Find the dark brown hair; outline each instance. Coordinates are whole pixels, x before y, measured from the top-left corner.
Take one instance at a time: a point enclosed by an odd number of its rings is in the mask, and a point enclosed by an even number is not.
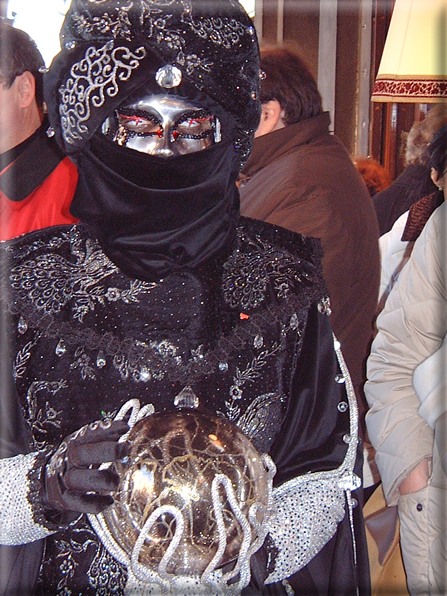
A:
[[[428,148],[429,158],[429,162],[428,164],[430,168],[434,168],[438,174],[439,178],[447,174],[447,125],[444,125],[438,130]]]
[[[45,66],[43,58],[35,43],[26,32],[13,27],[8,23],[4,21],[0,21],[0,76],[9,89],[13,83],[16,77],[28,71],[34,76],[36,84],[36,101],[40,110],[42,110],[43,104],[43,75],[40,69]]]
[[[261,70],[266,74],[261,83],[261,104],[276,99],[284,112],[283,122],[286,126],[316,116],[322,112],[322,100],[315,80],[304,61],[297,53],[285,48],[262,48],[261,53]]]

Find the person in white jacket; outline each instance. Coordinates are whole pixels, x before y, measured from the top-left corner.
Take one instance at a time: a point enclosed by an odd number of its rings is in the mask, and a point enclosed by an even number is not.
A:
[[[412,595],[431,594],[445,594],[447,590],[447,537],[444,511],[447,494],[447,468],[446,437],[447,417],[445,373],[445,338],[447,330],[447,206],[445,202],[433,212],[415,244],[410,258],[402,270],[377,321],[378,332],[373,344],[368,363],[368,380],[364,389],[370,406],[366,421],[370,438],[376,450],[376,460],[381,476],[387,505],[398,505],[401,528],[401,544],[409,591]],[[433,181],[447,193],[447,127],[443,126],[430,146]]]

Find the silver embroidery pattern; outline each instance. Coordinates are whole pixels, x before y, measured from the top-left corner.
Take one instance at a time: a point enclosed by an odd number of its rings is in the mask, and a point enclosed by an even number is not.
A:
[[[141,46],[133,52],[125,47],[114,47],[113,39],[100,48],[91,47],[87,48],[83,59],[73,65],[70,71],[70,75],[65,84],[60,87],[59,91],[61,98],[60,110],[62,131],[65,140],[69,145],[89,135],[89,130],[86,124],[90,117],[92,108],[97,109],[105,103],[107,97],[112,98],[118,94],[120,83],[128,80],[134,70],[138,68],[142,59],[146,56],[146,50]]]
[[[244,384],[252,382],[261,377],[261,370],[267,363],[268,359],[274,356],[282,348],[281,344],[275,344],[271,350],[264,350],[253,358],[250,363],[248,363],[244,370],[240,370],[237,366],[233,380],[233,384],[229,390],[231,401],[226,401],[225,403],[227,410],[226,416],[227,416],[229,420],[234,421],[239,417],[240,409],[235,402],[241,399],[243,394],[242,388]]]
[[[235,44],[239,43],[240,39],[245,35],[246,31],[243,25],[234,19],[222,18],[203,18],[197,21],[191,20],[191,27],[202,39],[208,39],[215,44],[223,46],[226,49],[231,49]]]
[[[78,369],[80,371],[81,377],[83,380],[96,378],[95,370],[91,364],[91,359],[85,352],[82,348],[77,348],[75,352],[75,356],[76,360],[70,365],[70,370],[74,370]]]
[[[61,428],[61,412],[52,407],[49,401],[45,401],[43,405],[39,407],[38,393],[45,392],[53,397],[59,391],[68,387],[67,380],[50,382],[46,381],[35,381],[29,386],[26,397],[27,407],[26,419],[32,431],[35,445],[37,449],[44,449],[46,445],[46,438],[50,428]],[[41,436],[41,440],[36,439]]]
[[[128,288],[124,289],[105,287],[104,280],[119,270],[101,250],[98,244],[88,240],[85,245],[85,249],[81,248],[78,234],[74,226],[68,236],[71,246],[71,252],[76,259],[74,263],[67,260],[59,255],[47,252],[33,259],[26,261],[22,266],[11,268],[10,279],[12,288],[18,291],[20,296],[31,301],[38,311],[53,315],[61,311],[64,306],[72,300],[73,317],[82,322],[86,314],[94,310],[96,304],[104,305],[108,302],[114,302],[119,300],[127,304],[138,301],[138,295],[142,292],[147,292],[157,284],[136,280],[130,281]]]
[[[271,284],[278,298],[287,298],[295,286],[310,275],[304,271],[297,272],[297,257],[283,250],[279,250],[268,242],[258,237],[254,240],[245,239],[242,232],[242,239],[250,243],[253,250],[247,253],[239,250],[232,254],[224,266],[225,272],[223,283],[223,293],[225,301],[233,308],[239,305],[244,309],[254,309],[265,300],[267,287]]]
[[[237,426],[252,440],[263,434],[268,434],[268,426],[275,417],[275,412],[279,419],[279,411],[281,402],[285,401],[287,397],[272,393],[267,393],[256,398],[252,401],[242,416],[236,422]]]
[[[127,6],[120,6],[114,5],[114,13],[110,14],[107,12],[100,16],[88,18],[83,14],[75,14],[73,17],[73,28],[77,35],[81,35],[85,39],[94,38],[103,35],[108,38],[112,37],[116,38],[120,37],[129,41],[132,39],[132,25],[129,19],[128,11],[132,8],[133,4],[131,1]],[[103,2],[94,2],[97,4],[103,3],[109,0],[103,0]]]
[[[159,342],[151,341],[149,343],[136,341],[134,350],[132,354],[118,354],[113,357],[113,366],[119,373],[122,380],[132,379],[136,383],[146,383],[152,380],[161,380],[170,375],[175,368],[179,368],[182,363],[181,357],[177,355],[177,347],[166,339]]]
[[[27,364],[32,354],[32,348],[36,345],[36,340],[25,343],[22,349],[17,352],[13,366],[13,376],[14,380],[22,378],[26,371]]]

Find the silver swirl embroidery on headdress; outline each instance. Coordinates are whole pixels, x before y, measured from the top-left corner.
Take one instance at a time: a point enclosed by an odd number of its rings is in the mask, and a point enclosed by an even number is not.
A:
[[[245,28],[240,22],[235,19],[231,19],[218,17],[219,18],[202,18],[199,20],[194,21],[194,19],[191,20],[191,27],[201,38],[210,40],[213,44],[222,46],[226,49],[229,49],[239,42],[246,32]]]
[[[73,15],[73,30],[84,39],[93,38],[103,35],[112,36],[115,38],[122,38],[131,41],[133,37],[132,25],[129,19],[128,13],[132,6],[131,2],[129,6],[117,8],[117,14],[113,15],[105,13],[101,16],[90,18],[84,14]]]
[[[141,46],[133,52],[125,47],[114,47],[114,42],[110,41],[100,48],[90,47],[86,50],[85,57],[73,65],[70,71],[70,75],[65,84],[60,87],[61,104],[59,108],[64,139],[68,144],[72,144],[77,140],[82,140],[84,136],[89,134],[89,129],[85,123],[89,120],[91,113],[91,108],[99,108],[105,103],[106,97],[115,97],[119,91],[119,83],[126,81],[130,78],[132,71],[138,68],[142,59],[146,56],[146,49]]]

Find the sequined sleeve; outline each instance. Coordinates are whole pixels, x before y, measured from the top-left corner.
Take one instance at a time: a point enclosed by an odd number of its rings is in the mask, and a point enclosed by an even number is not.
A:
[[[35,521],[35,513],[30,496],[33,492],[33,472],[38,466],[39,455],[35,453],[24,455],[19,455],[10,458],[0,459],[0,544],[7,545],[17,545],[29,543],[44,538],[53,532]]]
[[[300,473],[275,487],[273,493],[273,509],[269,524],[270,548],[274,561],[274,567],[265,583],[272,583],[285,580],[307,565],[321,550],[336,533],[340,523],[348,516],[354,553],[357,551],[352,509],[356,505],[351,493],[360,487],[361,482],[354,472],[358,442],[358,412],[352,382],[341,352],[339,342],[333,337],[333,346],[330,346],[326,333],[326,353],[331,354],[332,371],[324,382],[328,387],[332,385],[333,391],[327,390],[322,394],[328,396],[326,401],[335,403],[341,399],[337,407],[330,406],[343,416],[347,416],[344,437],[339,436],[342,426],[335,432],[329,424],[330,411],[319,410],[325,425],[329,427],[323,441],[330,443],[330,438],[345,445],[344,456],[338,467],[326,471],[314,462],[314,472]],[[321,387],[321,376],[319,374],[316,387]],[[291,469],[293,460],[287,463]],[[299,444],[299,434],[295,440]],[[313,328],[314,336],[318,329]],[[317,390],[315,395],[322,395]],[[308,411],[306,416],[310,418]]]
[[[308,564],[336,532],[338,524],[342,521],[346,513],[346,494],[343,486],[345,478],[339,473],[335,472],[321,472],[293,479],[274,490],[274,504],[272,520],[269,524],[269,533],[277,551],[274,570],[267,579],[266,583],[273,583],[289,577]]]

